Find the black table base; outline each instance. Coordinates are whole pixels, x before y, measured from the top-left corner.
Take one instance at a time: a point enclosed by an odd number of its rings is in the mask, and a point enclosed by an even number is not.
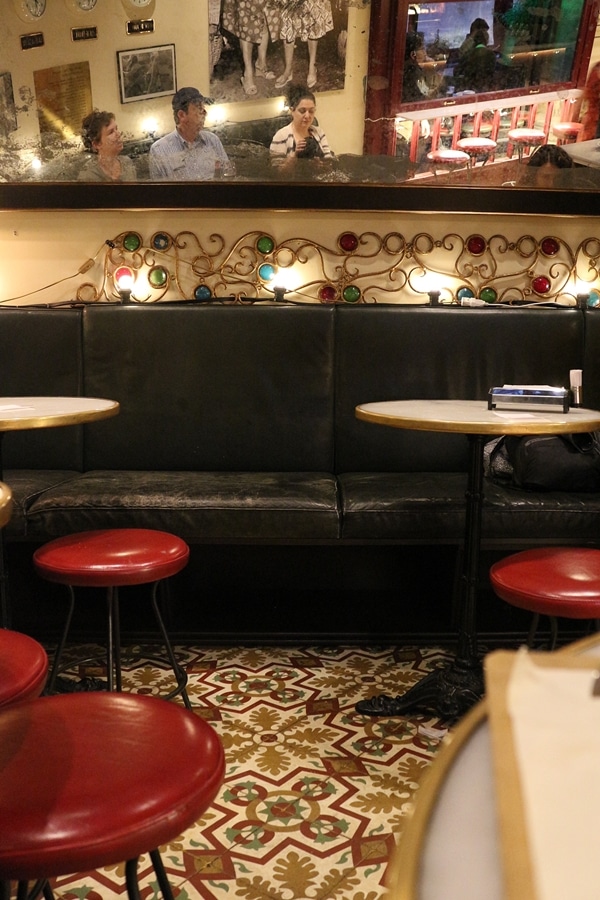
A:
[[[483,453],[486,436],[469,434],[470,462],[466,494],[466,512],[463,551],[463,565],[458,598],[459,620],[458,644],[454,660],[446,667],[434,670],[404,694],[393,697],[383,694],[357,703],[355,708],[358,713],[373,716],[388,716],[403,715],[411,710],[429,710],[446,719],[453,719],[465,713],[484,695],[484,684],[482,666],[477,651],[476,607],[480,551],[483,495]]]
[[[405,693],[394,697],[383,694],[356,703],[356,711],[361,714],[371,716],[392,716],[403,715],[412,710],[430,711],[447,720],[454,720],[466,713],[484,694],[484,683],[482,665],[478,661],[472,664],[457,659],[447,666],[440,667],[427,675]]]

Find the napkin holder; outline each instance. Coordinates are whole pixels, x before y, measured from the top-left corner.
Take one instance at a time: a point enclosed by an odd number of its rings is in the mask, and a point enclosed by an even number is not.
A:
[[[510,407],[523,405],[540,409],[549,405],[561,407],[563,413],[569,413],[571,393],[568,389],[548,386],[537,386],[533,385],[521,386],[514,385],[506,386],[492,387],[488,393],[488,409],[494,409],[499,406]]]

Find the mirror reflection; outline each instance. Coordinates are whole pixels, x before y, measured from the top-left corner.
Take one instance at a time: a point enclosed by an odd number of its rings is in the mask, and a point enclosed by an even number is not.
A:
[[[176,0],[49,0],[32,13],[25,0],[11,0],[7,8],[0,77],[0,180],[6,182],[98,182],[131,183],[169,181],[303,182],[384,184],[594,190],[600,187],[600,153],[595,155],[595,122],[580,134],[585,118],[597,118],[598,106],[582,98],[596,25],[597,9],[590,0],[454,0],[416,4],[401,0],[203,0],[183,6]],[[558,146],[575,165],[538,165],[533,155],[546,145]]]

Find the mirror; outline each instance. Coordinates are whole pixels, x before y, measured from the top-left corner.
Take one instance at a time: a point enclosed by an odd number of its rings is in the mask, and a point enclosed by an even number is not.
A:
[[[522,207],[529,189],[537,193],[536,210],[581,213],[581,204],[561,191],[596,190],[597,172],[588,169],[581,185],[563,180],[539,190],[505,137],[514,114],[517,125],[543,122],[547,130],[576,102],[584,81],[596,27],[597,9],[592,0],[574,0],[558,14],[551,0],[450,0],[444,3],[409,4],[406,0],[322,0],[332,10],[332,25],[318,42],[323,83],[314,85],[317,122],[326,130],[336,160],[298,160],[292,168],[273,166],[266,137],[289,119],[280,82],[286,62],[285,41],[269,35],[267,60],[275,78],[255,77],[256,95],[244,87],[244,43],[222,25],[225,0],[202,0],[184,7],[176,0],[55,0],[33,4],[40,15],[31,13],[27,0],[8,0],[6,29],[0,41],[4,71],[0,73],[0,205],[5,208],[40,208],[199,207],[424,209],[514,211]],[[190,84],[217,95],[219,62],[212,51],[216,36],[227,51],[239,88],[235,96],[226,93],[208,108],[206,127],[218,135],[234,165],[219,181],[168,183],[149,180],[148,151],[154,140],[174,128],[171,105],[173,87]],[[100,184],[77,180],[85,157],[80,138],[82,116],[93,107],[113,111],[136,169],[135,182]],[[457,170],[440,169],[427,158],[434,141],[443,149],[450,134],[483,134],[498,122],[496,157],[504,153],[515,178],[499,174],[498,159],[474,158]],[[471,22],[478,17],[490,24],[488,43],[495,54],[495,71],[485,89],[474,93],[457,69],[459,52]],[[420,64],[427,93],[415,99],[407,93],[403,64],[408,33],[422,37]],[[295,43],[294,72],[310,78],[310,40]],[[157,75],[138,86],[132,73],[134,62]],[[297,0],[267,0],[279,12],[302,7]],[[335,68],[339,80],[328,84],[323,73]],[[259,46],[253,45],[253,60],[258,63]]]

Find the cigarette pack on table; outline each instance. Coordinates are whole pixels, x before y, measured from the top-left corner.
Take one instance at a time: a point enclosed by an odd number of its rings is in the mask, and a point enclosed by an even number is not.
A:
[[[570,400],[570,391],[563,387],[554,387],[547,385],[505,385],[498,387],[492,387],[488,393],[488,410],[501,406],[525,405],[529,407],[543,407],[549,405],[560,406],[565,413],[569,412]]]

